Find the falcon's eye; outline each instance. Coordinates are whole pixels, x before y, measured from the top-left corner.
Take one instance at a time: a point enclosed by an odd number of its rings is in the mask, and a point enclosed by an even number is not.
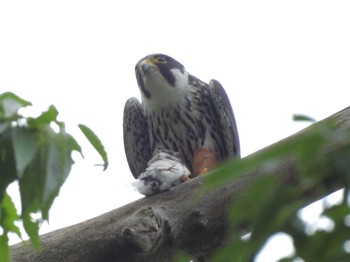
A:
[[[155,62],[160,64],[164,64],[168,62],[167,61],[165,57],[163,56],[155,56],[154,59]]]

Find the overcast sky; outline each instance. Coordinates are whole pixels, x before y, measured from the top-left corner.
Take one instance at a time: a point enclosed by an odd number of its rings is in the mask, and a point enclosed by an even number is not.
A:
[[[67,130],[77,137],[84,149],[85,161],[76,155],[76,163],[70,176],[61,191],[50,213],[50,224],[42,228],[42,233],[86,220],[141,197],[129,186],[133,180],[124,153],[122,135],[122,122],[124,102],[131,96],[140,97],[134,74],[134,66],[139,59],[150,53],[163,52],[180,61],[190,73],[205,81],[215,77],[226,89],[236,116],[241,142],[243,157],[292,134],[306,126],[292,121],[292,113],[303,113],[320,120],[350,105],[350,1],[297,1],[151,1],[73,1],[46,1],[0,1],[0,92],[11,91],[34,103],[32,113],[37,113],[47,109],[53,103],[60,112],[59,119],[67,123]],[[80,134],[77,127],[79,123],[86,124],[95,131],[104,144],[109,155],[110,166],[106,173],[94,165],[101,162]],[[14,185],[11,192],[17,191]]]

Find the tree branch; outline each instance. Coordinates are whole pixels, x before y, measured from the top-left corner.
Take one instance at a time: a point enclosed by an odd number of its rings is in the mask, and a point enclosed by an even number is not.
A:
[[[83,261],[89,262],[98,261],[171,261],[178,252],[182,251],[194,257],[205,256],[224,243],[227,232],[227,209],[231,202],[248,186],[258,178],[267,175],[279,177],[282,183],[298,187],[298,168],[294,157],[286,157],[277,165],[267,170],[263,163],[255,170],[237,178],[233,181],[209,190],[200,190],[206,176],[202,176],[176,186],[172,190],[149,197],[143,198],[87,221],[46,234],[41,237],[42,248],[40,252],[33,251],[30,245],[17,244],[11,247],[12,261],[68,261],[72,262]],[[333,179],[333,173],[338,171],[331,168],[327,178],[327,187],[318,188],[307,193],[303,198],[309,203],[341,188],[341,184]],[[317,125],[332,121],[339,130],[350,130],[350,108],[347,108],[316,124]],[[327,150],[319,152],[320,156],[328,158],[332,161],[332,155],[338,154],[343,147],[348,145],[340,145],[336,143]],[[277,143],[278,144],[293,139],[310,131],[310,127],[298,133]],[[273,145],[247,157],[253,157],[267,151]],[[232,232],[237,235],[242,232]],[[334,169],[336,165],[331,165]]]

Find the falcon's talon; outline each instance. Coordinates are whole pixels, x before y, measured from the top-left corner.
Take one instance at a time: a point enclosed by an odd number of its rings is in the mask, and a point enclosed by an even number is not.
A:
[[[203,175],[208,173],[209,172],[208,168],[203,168],[199,175]]]
[[[140,193],[147,195],[157,193],[169,189],[173,186],[187,180],[190,177],[207,173],[216,168],[218,163],[227,158],[240,157],[240,147],[238,133],[234,116],[230,103],[225,91],[219,82],[211,79],[208,84],[188,73],[182,64],[167,55],[159,54],[152,54],[141,59],[136,65],[135,70],[137,81],[141,94],[142,104],[135,98],[131,98],[125,103],[123,125],[125,150],[129,166],[133,175],[137,180],[136,185]]]
[[[183,182],[184,181],[186,181],[190,180],[190,177],[189,176],[184,174],[182,177]]]

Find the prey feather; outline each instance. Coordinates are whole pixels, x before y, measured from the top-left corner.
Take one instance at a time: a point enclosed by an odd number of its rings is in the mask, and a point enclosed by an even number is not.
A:
[[[174,186],[183,182],[184,181],[189,179],[190,172],[185,165],[178,156],[178,154],[173,152],[169,150],[159,150],[154,156],[148,163],[145,172],[140,175],[138,181],[131,183],[134,187],[140,193],[146,196],[153,195],[153,194],[168,190]]]

